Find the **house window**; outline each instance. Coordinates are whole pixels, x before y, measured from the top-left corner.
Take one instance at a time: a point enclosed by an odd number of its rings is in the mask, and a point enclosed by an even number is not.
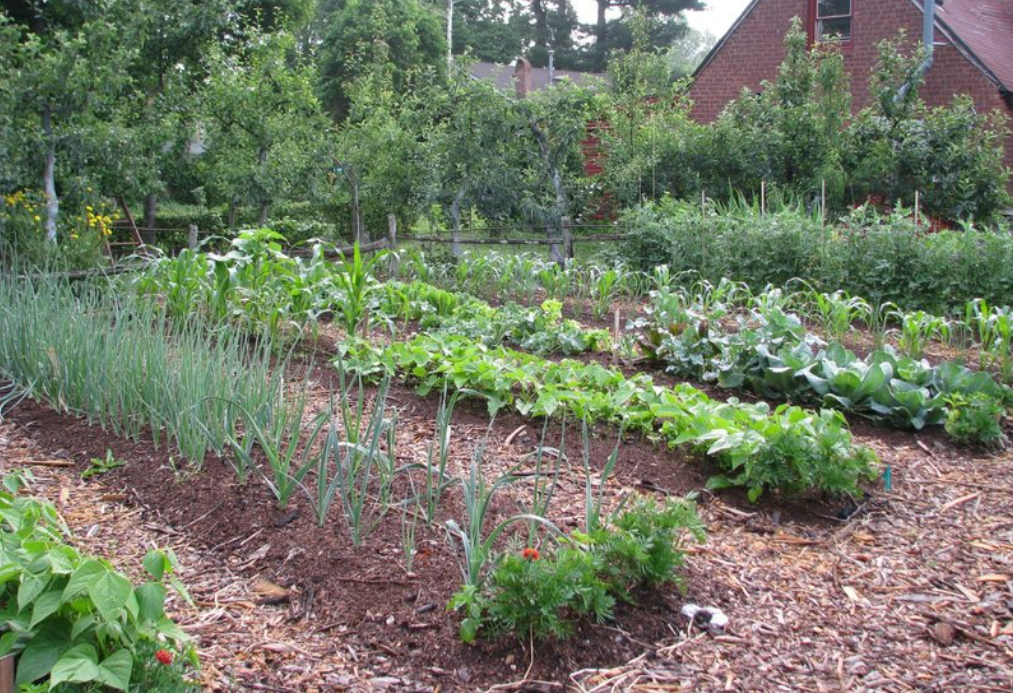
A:
[[[813,38],[818,41],[849,41],[852,37],[852,0],[815,0],[815,7]]]

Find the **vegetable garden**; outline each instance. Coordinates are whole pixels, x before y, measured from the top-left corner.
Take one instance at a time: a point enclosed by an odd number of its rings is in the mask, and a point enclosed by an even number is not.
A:
[[[992,651],[1008,648],[1010,622],[995,599],[1008,585],[1000,535],[953,539],[977,547],[975,571],[935,595],[900,585],[897,591],[935,607],[911,612],[903,600],[877,607],[882,564],[897,548],[894,537],[875,538],[895,522],[914,547],[934,539],[918,536],[911,513],[951,518],[961,512],[1002,514],[1005,486],[991,492],[988,476],[1002,473],[1013,378],[1012,311],[974,297],[939,314],[792,281],[758,288],[726,278],[715,282],[659,264],[646,273],[621,262],[552,263],[531,255],[474,254],[441,263],[420,250],[332,258],[324,243],[293,255],[278,233],[246,230],[220,252],[190,251],[148,260],[134,273],[79,282],[6,276],[0,279],[0,410],[41,454],[66,459],[84,488],[99,483],[158,520],[200,562],[226,566],[249,585],[249,617],[289,633],[283,645],[270,636],[260,667],[236,668],[236,649],[198,665],[198,653],[225,634],[202,636],[201,615],[217,598],[192,599],[172,549],[144,558],[147,581],[140,584],[65,544],[70,532],[52,505],[29,499],[47,486],[32,474],[7,467],[3,550],[21,566],[6,578],[12,613],[2,647],[18,657],[18,683],[137,690],[150,675],[165,676],[171,691],[193,686],[318,685],[311,662],[355,659],[360,664],[332,681],[474,688],[628,685],[627,677],[716,684],[711,673],[692,664],[728,647],[737,663],[747,662],[764,628],[827,634],[802,622],[767,626],[750,611],[784,603],[747,537],[766,537],[777,566],[834,560],[829,583],[809,584],[837,642],[843,623],[870,608],[889,609],[921,648],[948,647],[984,662],[972,676],[941,658],[934,675],[988,686],[1008,674]],[[838,665],[844,680],[860,681],[891,666],[860,652]],[[749,669],[732,663],[720,676],[748,683]],[[178,590],[168,603],[182,625],[165,617],[166,580]],[[709,607],[686,619],[681,607],[696,600]],[[889,649],[896,636],[873,635],[878,647]],[[679,666],[682,645],[695,654]],[[270,674],[272,658],[288,667]]]

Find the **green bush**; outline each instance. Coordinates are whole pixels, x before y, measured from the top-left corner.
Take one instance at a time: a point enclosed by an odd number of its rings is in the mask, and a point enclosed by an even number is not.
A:
[[[701,211],[699,205],[668,200],[630,210],[624,219],[631,236],[621,249],[628,265],[648,272],[658,265],[668,265],[672,273],[688,272],[717,284],[723,277],[747,283],[753,290],[761,290],[769,283],[780,287],[793,278],[805,278],[814,288],[829,292],[840,290],[877,302],[890,301],[905,309],[922,309],[942,314],[978,297],[1001,306],[1013,295],[1013,235],[1004,230],[987,231],[973,228],[927,234],[902,211],[885,216],[863,207],[828,225],[802,211],[789,209],[762,215],[756,210],[717,215],[713,210]]]
[[[678,571],[685,565],[685,553],[682,544],[687,534],[697,541],[703,542],[706,536],[693,501],[668,499],[663,503],[639,498],[631,507],[614,517],[611,523],[594,530],[590,535],[577,532],[568,537],[559,537],[541,550],[530,547],[503,554],[483,584],[463,587],[452,599],[448,608],[464,610],[467,616],[461,632],[469,641],[482,629],[493,635],[512,634],[525,641],[531,639],[564,638],[572,634],[575,624],[584,619],[604,622],[612,619],[617,598],[632,604],[634,590],[672,584],[682,587],[684,582]]]
[[[956,440],[964,444],[992,448],[1002,447],[1006,438],[1000,422],[1005,410],[1001,402],[995,398],[988,395],[979,393],[971,396],[955,395],[949,398],[950,410],[945,425],[947,433]]]
[[[175,556],[152,550],[142,561],[149,580],[136,587],[105,560],[84,556],[66,541],[69,532],[53,506],[20,494],[26,485],[24,477],[5,477],[0,495],[0,618],[0,655],[17,654],[17,686],[48,680],[50,690],[61,684],[78,684],[120,691],[154,690],[136,687],[138,680],[157,678],[164,693],[197,689],[184,681],[184,667],[191,669],[198,663],[188,636],[165,615],[166,582],[188,601],[190,597],[173,573],[177,567]],[[159,672],[151,660],[157,650],[166,650],[160,657],[177,661],[176,668]]]

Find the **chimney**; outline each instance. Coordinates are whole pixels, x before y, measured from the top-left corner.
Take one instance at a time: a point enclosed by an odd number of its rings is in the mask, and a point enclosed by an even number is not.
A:
[[[517,98],[522,99],[526,99],[531,90],[531,63],[525,58],[519,58],[516,63],[515,67],[514,78]]]

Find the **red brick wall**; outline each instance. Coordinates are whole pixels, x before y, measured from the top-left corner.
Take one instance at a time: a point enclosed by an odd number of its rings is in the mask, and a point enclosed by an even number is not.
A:
[[[712,122],[727,104],[738,96],[744,87],[756,92],[762,80],[774,81],[784,54],[784,37],[794,16],[802,18],[804,27],[809,10],[809,0],[761,0],[696,79],[689,94],[695,103],[693,117],[701,122]],[[852,77],[853,106],[856,110],[866,106],[869,98],[868,82],[878,59],[877,44],[882,40],[894,38],[902,26],[911,40],[920,40],[923,20],[921,12],[908,0],[853,0],[853,39],[844,49],[846,66]],[[996,86],[937,31],[934,64],[920,93],[929,105],[945,105],[957,94],[970,94],[980,111],[1002,110],[1009,126],[1013,130],[1013,109],[1001,97]],[[1013,168],[1013,135],[1007,140],[1005,157],[1008,167]]]

